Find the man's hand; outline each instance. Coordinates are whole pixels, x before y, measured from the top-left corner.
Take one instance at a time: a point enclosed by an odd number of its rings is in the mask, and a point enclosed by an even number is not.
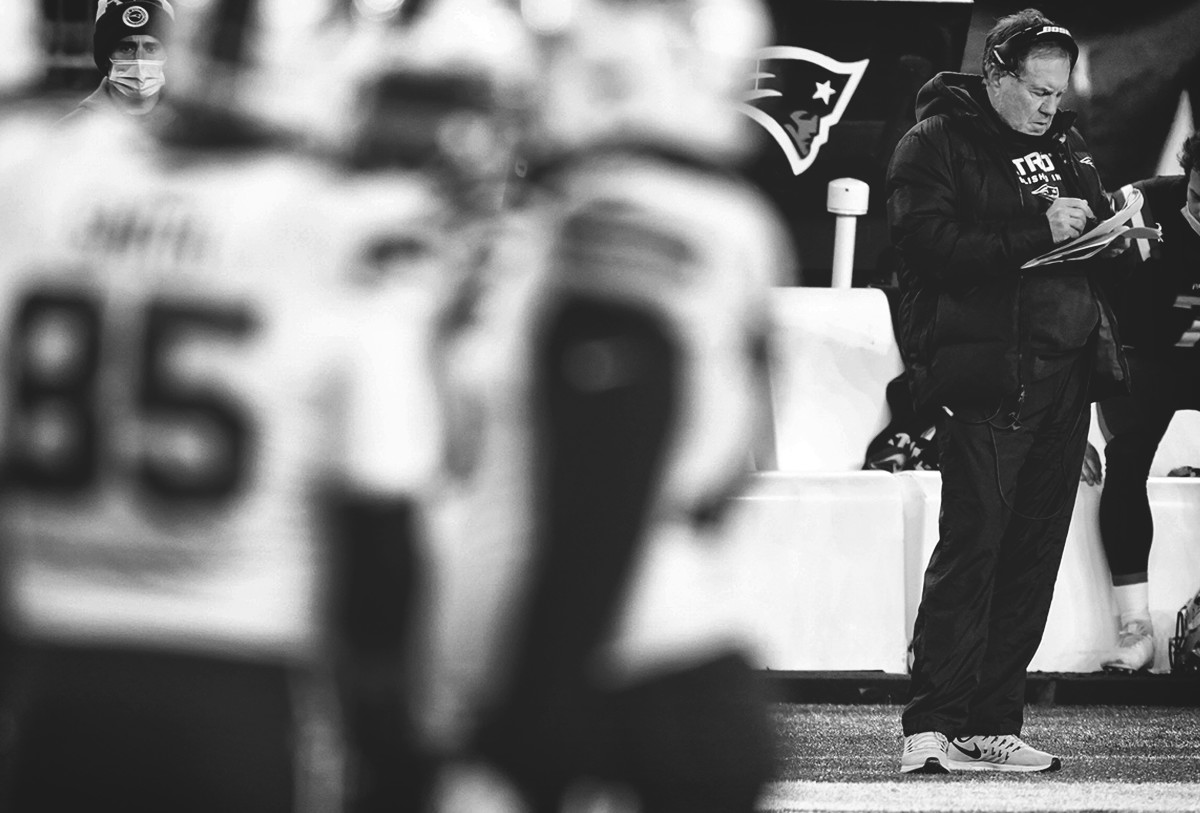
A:
[[[1082,234],[1089,219],[1095,219],[1087,201],[1078,198],[1060,197],[1053,202],[1046,213],[1051,228],[1053,240],[1056,244],[1072,239]]]
[[[1094,445],[1089,442],[1086,450],[1081,473],[1081,480],[1088,485],[1100,485],[1102,481],[1102,466],[1099,454]]]

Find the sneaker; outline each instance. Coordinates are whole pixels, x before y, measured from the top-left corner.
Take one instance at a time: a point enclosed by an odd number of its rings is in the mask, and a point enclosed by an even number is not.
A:
[[[947,756],[947,767],[952,771],[1006,771],[1027,772],[1056,771],[1061,768],[1061,760],[1057,757],[1029,746],[1015,735],[956,737],[951,741]]]
[[[1133,620],[1123,626],[1119,633],[1117,647],[1102,660],[1101,666],[1105,671],[1116,672],[1135,672],[1147,669],[1154,663],[1154,640],[1151,625],[1148,620]]]
[[[948,738],[940,732],[931,731],[913,734],[905,737],[900,766],[900,773],[948,773],[947,758]]]

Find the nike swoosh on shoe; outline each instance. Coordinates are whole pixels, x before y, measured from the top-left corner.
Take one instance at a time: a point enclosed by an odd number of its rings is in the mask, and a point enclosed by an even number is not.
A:
[[[955,741],[953,744],[955,748],[963,754],[973,759],[980,759],[982,756],[982,752],[978,744],[973,745],[971,751],[964,748]]]

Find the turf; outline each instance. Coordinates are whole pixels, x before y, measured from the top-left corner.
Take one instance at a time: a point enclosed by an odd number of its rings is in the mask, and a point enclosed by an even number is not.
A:
[[[770,811],[857,810],[970,811],[1103,810],[1200,810],[1200,709],[1153,706],[1028,706],[1023,736],[1032,744],[1063,757],[1063,771],[1043,774],[998,774],[900,775],[897,770],[901,742],[900,705],[778,704],[771,706],[778,732],[778,778],[764,797],[761,809]]]

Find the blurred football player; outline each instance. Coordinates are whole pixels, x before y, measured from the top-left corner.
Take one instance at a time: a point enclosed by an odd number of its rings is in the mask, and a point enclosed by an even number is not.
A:
[[[462,187],[430,138],[439,128],[396,129],[408,85],[385,71],[365,72],[414,20],[412,12],[375,4],[278,0],[191,0],[180,20],[171,116],[156,130],[97,118],[56,132],[41,155],[2,166],[0,281],[0,436],[5,486],[0,503],[5,622],[15,641],[4,701],[15,722],[3,810],[248,811],[417,810],[429,772],[407,704],[413,609],[423,588],[420,504],[441,478],[445,435],[437,376],[440,334],[464,277],[471,248],[460,237]],[[440,99],[475,100],[449,78],[438,85]]]
[[[93,54],[95,63],[102,76],[100,86],[62,120],[73,121],[100,110],[120,113],[136,117],[146,117],[158,107],[166,82],[164,70],[170,37],[175,23],[175,10],[168,0],[99,0],[93,32]]]
[[[791,250],[771,209],[733,172],[747,145],[746,123],[733,104],[770,29],[764,8],[748,0],[584,1],[567,4],[548,1],[521,3],[526,22],[539,37],[541,64],[525,157],[528,169],[515,227],[524,248],[512,255],[534,267],[527,357],[528,400],[516,409],[529,433],[530,572],[514,605],[504,676],[489,701],[476,743],[477,753],[512,782],[529,810],[750,811],[773,767],[771,730],[749,659],[753,638],[739,620],[737,597],[724,590],[723,521],[731,499],[746,483],[756,442],[765,434],[769,288],[790,274]]]

